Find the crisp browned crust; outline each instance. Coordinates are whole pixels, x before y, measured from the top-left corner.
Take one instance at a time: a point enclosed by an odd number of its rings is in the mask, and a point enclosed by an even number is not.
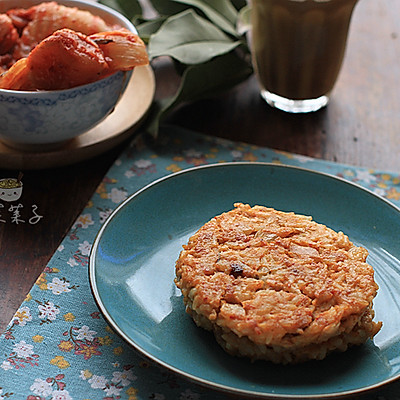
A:
[[[223,348],[231,354],[283,363],[292,363],[313,359],[321,359],[334,350],[346,350],[349,345],[363,343],[377,333],[382,325],[373,322],[372,301],[378,290],[372,267],[365,262],[368,254],[366,249],[354,246],[347,236],[315,222],[310,217],[277,211],[273,209],[260,206],[253,207],[238,203],[235,208],[212,219],[188,240],[176,263],[176,284],[181,289],[188,312],[199,326],[212,331]]]

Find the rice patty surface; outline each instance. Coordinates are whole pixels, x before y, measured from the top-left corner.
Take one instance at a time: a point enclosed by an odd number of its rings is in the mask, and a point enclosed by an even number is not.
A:
[[[365,262],[369,251],[353,244],[346,235],[313,221],[311,217],[260,206],[253,206],[237,203],[234,209],[213,218],[199,229],[184,246],[176,263],[176,285],[181,289],[186,309],[198,326],[213,331],[218,342],[229,354],[281,363],[295,363],[313,359],[322,359],[330,352],[336,350],[345,351],[349,345],[362,344],[378,332],[382,324],[373,322],[372,301],[378,290],[372,267]]]

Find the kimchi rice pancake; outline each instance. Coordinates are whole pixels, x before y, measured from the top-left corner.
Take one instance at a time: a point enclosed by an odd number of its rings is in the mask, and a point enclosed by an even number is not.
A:
[[[323,359],[332,351],[345,351],[349,346],[363,344],[380,330],[382,324],[373,321],[374,314],[372,303],[379,287],[374,280],[374,269],[366,262],[368,251],[364,248],[355,246],[343,232],[336,232],[324,225],[313,221],[311,217],[260,206],[253,206],[237,203],[234,209],[213,218],[199,229],[184,246],[176,263],[176,285],[181,289],[186,309],[197,325],[213,332],[219,344],[230,354],[249,358],[253,360],[261,359],[284,364]]]

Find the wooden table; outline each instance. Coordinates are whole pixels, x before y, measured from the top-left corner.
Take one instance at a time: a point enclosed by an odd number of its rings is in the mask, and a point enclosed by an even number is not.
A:
[[[400,171],[400,20],[400,2],[396,0],[360,0],[353,17],[345,61],[330,103],[326,109],[309,115],[291,115],[270,108],[259,96],[256,81],[253,77],[224,95],[209,100],[186,105],[170,116],[168,122],[212,135],[238,140],[328,160],[385,170]],[[0,332],[3,330],[75,220],[80,213],[110,166],[124,146],[120,146],[107,153],[75,165],[56,169],[24,171],[24,203],[28,205],[36,204],[43,218],[37,225],[0,223]],[[153,66],[156,74],[157,86],[156,96],[162,97],[174,90],[179,81],[168,63],[156,62]],[[0,178],[17,177],[18,171],[0,170]]]

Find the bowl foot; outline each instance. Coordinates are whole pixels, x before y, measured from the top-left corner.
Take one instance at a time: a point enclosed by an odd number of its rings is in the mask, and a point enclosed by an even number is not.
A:
[[[21,143],[10,141],[6,139],[1,139],[1,142],[8,147],[24,152],[33,152],[37,153],[42,152],[47,152],[59,149],[63,147],[73,139],[69,139],[61,142],[53,143],[37,143],[33,144]]]

